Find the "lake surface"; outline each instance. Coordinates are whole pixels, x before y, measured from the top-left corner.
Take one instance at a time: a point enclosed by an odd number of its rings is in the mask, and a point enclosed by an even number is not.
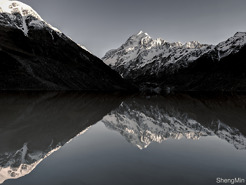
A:
[[[67,94],[53,93],[0,93],[0,184],[7,185],[119,185],[158,185],[162,184],[183,185],[203,185],[216,184],[216,178],[239,178],[246,179],[246,96],[216,96],[180,95],[158,96],[143,96],[139,95],[131,96],[113,94],[109,95],[66,93]]]

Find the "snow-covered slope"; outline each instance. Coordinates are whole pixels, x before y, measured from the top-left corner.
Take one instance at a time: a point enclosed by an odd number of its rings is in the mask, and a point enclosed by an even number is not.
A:
[[[21,2],[17,1],[6,0],[2,0],[1,2],[0,0],[0,23],[1,25],[10,26],[17,28],[21,30],[22,30],[26,37],[28,34],[30,27],[34,29],[43,29],[45,28],[50,30],[51,34],[53,30],[61,35],[63,34],[57,29],[53,27],[42,19],[38,13],[29,6]]]
[[[182,61],[182,65],[187,65],[187,63],[192,62],[205,53],[211,50],[215,46],[200,43],[196,41],[193,41],[183,44],[179,42],[170,43],[160,38],[154,40],[146,33],[140,31],[139,33],[130,37],[120,48],[107,52],[105,56],[102,59],[106,64],[111,66],[111,67],[119,72],[123,77],[128,78],[134,78],[141,75],[148,73],[153,74],[157,74],[165,67],[171,64],[177,63]]]
[[[212,56],[219,60],[227,56],[232,53],[237,53],[246,43],[246,32],[239,32],[224,42],[219,43],[217,46],[202,44],[196,41],[192,41],[184,44],[177,42],[171,43],[166,41],[159,38],[154,40],[146,33],[140,31],[139,33],[130,37],[122,46],[117,49],[112,50],[106,53],[102,60],[113,69],[117,71],[125,78],[131,79],[135,79],[139,77],[148,76],[158,76],[162,72],[172,74],[177,71],[181,68],[186,67],[191,63],[206,54],[209,55],[209,53],[216,51],[216,56]]]
[[[215,48],[218,52],[218,59],[220,60],[225,57],[231,54],[234,54],[240,51],[241,48],[246,45],[246,32],[238,32],[232,37],[231,37],[225,41],[218,44]]]

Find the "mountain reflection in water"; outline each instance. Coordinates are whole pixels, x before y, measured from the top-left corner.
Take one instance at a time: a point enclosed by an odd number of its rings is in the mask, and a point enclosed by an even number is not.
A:
[[[127,141],[135,145],[141,149],[145,148],[153,141],[160,143],[161,142],[169,138],[178,139],[184,138],[191,139],[199,139],[200,137],[211,136],[215,135],[222,139],[223,139],[230,143],[239,150],[246,149],[246,140],[245,135],[246,121],[245,99],[233,97],[233,99],[228,98],[210,99],[197,99],[186,96],[179,96],[177,97],[154,97],[148,100],[144,98],[134,98],[124,101],[119,107],[103,118],[103,121],[107,128],[118,131],[121,135],[125,137]],[[243,135],[240,131],[239,127],[244,133]]]
[[[25,176],[35,169],[37,165],[47,157],[77,136],[84,133],[93,125],[98,122],[103,123],[109,130],[113,130],[119,133],[130,143],[141,149],[147,148],[152,142],[156,142],[160,143],[167,139],[179,139],[184,138],[198,140],[202,137],[213,136],[225,141],[238,150],[246,150],[246,106],[246,98],[243,96],[226,96],[213,98],[208,96],[196,96],[180,95],[163,97],[159,96],[148,97],[142,96],[130,96],[66,93],[68,94],[50,93],[28,94],[0,94],[0,101],[0,183],[9,182],[8,179],[16,179]]]
[[[88,94],[68,94],[47,93],[43,94],[2,94],[0,97],[0,139],[1,143],[0,150],[0,183],[3,183],[7,179],[15,179],[30,173],[41,161],[77,135],[81,134],[89,127],[101,119],[105,115],[118,106],[121,100],[120,97]]]

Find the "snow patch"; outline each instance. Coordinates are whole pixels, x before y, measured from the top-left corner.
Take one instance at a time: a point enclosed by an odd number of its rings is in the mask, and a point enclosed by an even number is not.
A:
[[[31,26],[37,29],[48,28],[52,29],[53,30],[59,35],[61,36],[62,35],[61,31],[54,27],[44,21],[38,13],[29,6],[23,3],[18,1],[3,0],[1,1],[0,2],[0,13],[4,13],[8,14],[9,18],[11,19],[13,23],[9,23],[9,25],[14,25],[14,26],[22,31],[23,31],[24,35],[27,36],[28,36],[29,28]],[[21,22],[21,26],[16,25],[17,18],[17,14],[20,14],[21,16],[21,20],[18,20]],[[27,20],[27,19],[31,17],[34,18],[28,25]]]

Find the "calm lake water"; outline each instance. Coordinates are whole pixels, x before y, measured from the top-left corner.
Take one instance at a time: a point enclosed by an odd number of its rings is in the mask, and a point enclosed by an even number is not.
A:
[[[246,179],[246,96],[201,96],[181,95],[159,96],[137,96],[82,94],[70,93],[66,94],[52,93],[35,93],[29,94],[25,93],[13,94],[1,93],[0,98],[0,184],[7,185],[119,185],[158,185],[162,184],[173,185],[205,185],[216,184],[216,178],[239,178]]]

